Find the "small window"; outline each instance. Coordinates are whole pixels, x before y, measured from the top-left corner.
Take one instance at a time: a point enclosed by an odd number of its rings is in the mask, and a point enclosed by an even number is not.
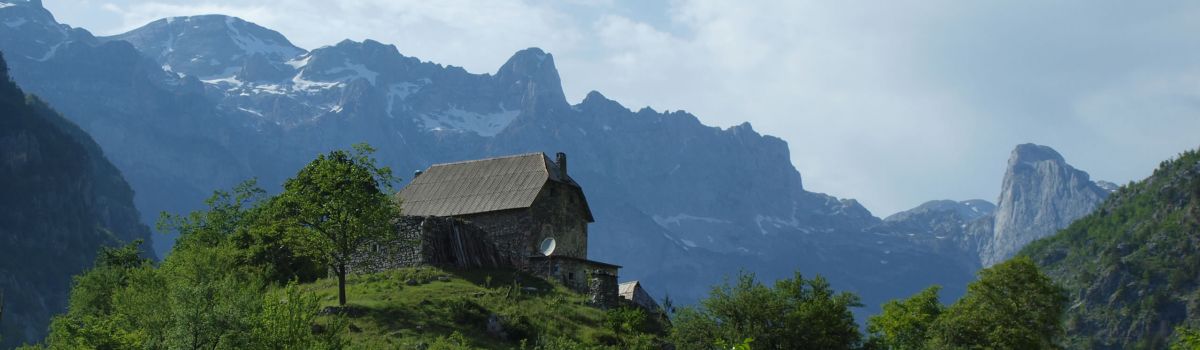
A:
[[[569,280],[573,281],[575,276],[574,272],[570,272],[569,274],[568,272],[568,280]]]

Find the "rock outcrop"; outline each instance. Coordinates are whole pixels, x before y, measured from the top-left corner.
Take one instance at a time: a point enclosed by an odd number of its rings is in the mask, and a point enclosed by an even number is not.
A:
[[[907,235],[920,244],[932,247],[941,254],[959,257],[974,269],[990,266],[1009,258],[1031,241],[1050,235],[1091,212],[1117,186],[1106,182],[1092,182],[1088,174],[1069,165],[1062,156],[1050,147],[1031,144],[1021,144],[1012,151],[996,206],[984,200],[961,201],[939,200],[927,202],[913,209],[889,216],[881,224],[868,229],[873,232]]]
[[[1034,240],[1051,235],[1079,218],[1092,212],[1109,192],[1092,181],[1086,172],[1078,170],[1067,164],[1061,155],[1049,147],[1031,144],[1023,144],[1016,147],[1009,160],[996,210],[992,237],[980,250],[980,260],[984,266],[990,266],[1009,258],[1025,245]]]

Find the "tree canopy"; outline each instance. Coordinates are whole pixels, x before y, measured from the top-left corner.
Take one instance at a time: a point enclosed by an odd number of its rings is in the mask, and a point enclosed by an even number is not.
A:
[[[1022,256],[980,271],[978,280],[969,284],[966,295],[947,309],[930,330],[930,348],[941,349],[1058,349],[1063,333],[1062,320],[1067,300],[1064,290],[1039,270],[1030,258]]]
[[[756,349],[855,349],[861,344],[861,337],[850,309],[861,306],[858,296],[848,292],[835,293],[828,282],[820,276],[808,280],[798,273],[793,278],[780,280],[770,287],[758,281],[752,273],[741,273],[733,284],[728,283],[715,287],[707,299],[702,300],[698,306],[681,308],[675,315],[672,337],[678,347],[689,349],[715,349],[720,344],[749,344]]]
[[[903,350],[915,350],[924,349],[928,340],[928,330],[943,312],[945,308],[940,302],[938,296],[941,287],[936,285],[928,288],[905,300],[895,300],[885,303],[880,314],[872,317],[867,322],[871,348],[880,349]]]
[[[374,151],[368,144],[354,145],[353,152],[337,150],[319,156],[299,171],[297,175],[284,183],[284,191],[271,204],[271,215],[281,227],[291,233],[287,236],[301,249],[311,255],[324,258],[339,279],[339,305],[346,305],[345,282],[348,267],[354,255],[373,238],[388,234],[393,228],[393,219],[399,215],[399,209],[391,195],[394,180],[389,167],[379,167],[371,156]]]

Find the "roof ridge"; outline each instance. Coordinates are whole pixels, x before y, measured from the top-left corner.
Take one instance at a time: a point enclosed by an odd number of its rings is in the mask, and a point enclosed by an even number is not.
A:
[[[429,167],[431,167],[452,165],[465,164],[477,162],[489,161],[502,159],[515,158],[526,157],[536,155],[541,155],[545,157],[545,152],[531,152],[522,154],[508,155],[488,158],[467,160],[452,162],[434,164]]]

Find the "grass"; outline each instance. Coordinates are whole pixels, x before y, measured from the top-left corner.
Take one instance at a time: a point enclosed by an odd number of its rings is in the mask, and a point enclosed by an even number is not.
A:
[[[345,315],[351,349],[423,349],[436,344],[459,343],[459,348],[504,349],[536,348],[540,344],[565,340],[592,348],[619,347],[623,342],[621,330],[606,326],[606,312],[588,305],[586,297],[570,290],[563,285],[523,273],[507,270],[458,270],[421,267],[395,270],[372,274],[349,276],[347,282],[347,306],[340,314]],[[324,279],[305,286],[321,298],[322,308],[336,311],[337,295],[337,279]],[[320,324],[334,324],[337,315],[323,315],[318,320]],[[489,320],[502,326],[503,334],[488,331]]]

